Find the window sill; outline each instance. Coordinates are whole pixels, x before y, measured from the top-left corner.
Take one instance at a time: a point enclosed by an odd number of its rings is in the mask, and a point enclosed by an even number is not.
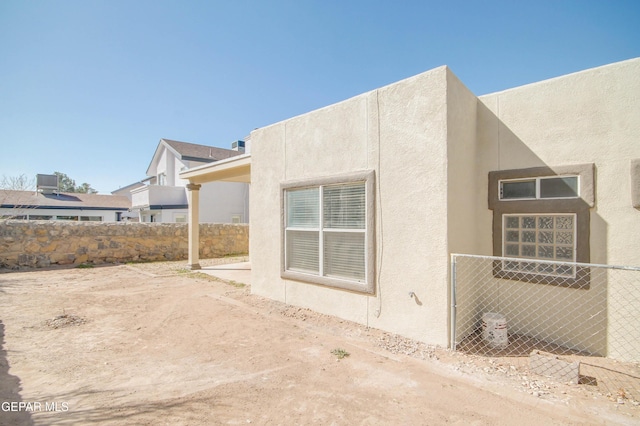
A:
[[[560,287],[585,290],[589,290],[591,278],[590,268],[576,265],[571,266],[575,269],[575,275],[546,274],[542,273],[518,271],[504,269],[504,260],[493,260],[493,277],[501,279],[538,284],[551,285]],[[527,259],[518,259],[509,260],[512,261],[521,262],[527,262]],[[532,258],[531,262],[536,262]]]
[[[373,283],[360,282],[328,277],[320,277],[320,276],[287,270],[283,270],[281,273],[281,278],[313,284],[331,288],[345,290],[359,293],[374,294],[375,289]]]

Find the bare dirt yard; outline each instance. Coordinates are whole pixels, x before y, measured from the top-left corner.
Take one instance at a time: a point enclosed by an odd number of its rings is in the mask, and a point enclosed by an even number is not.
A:
[[[580,385],[559,384],[492,361],[432,347],[334,318],[251,295],[248,286],[216,280],[203,274],[184,271],[180,262],[0,273],[0,425],[208,425],[217,424],[312,425],[529,425],[640,424],[640,410],[636,405],[613,399]]]

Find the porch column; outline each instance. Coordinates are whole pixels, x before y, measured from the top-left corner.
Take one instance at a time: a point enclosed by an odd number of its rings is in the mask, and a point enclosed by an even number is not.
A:
[[[188,263],[187,267],[192,270],[197,270],[201,269],[199,262],[199,191],[202,185],[198,184],[190,183],[185,187],[187,188],[188,202],[188,211],[189,215],[188,220]]]

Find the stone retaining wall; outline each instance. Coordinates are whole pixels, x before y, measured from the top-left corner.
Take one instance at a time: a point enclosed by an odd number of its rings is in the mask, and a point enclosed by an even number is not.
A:
[[[187,259],[188,251],[187,223],[126,223],[1,220],[0,221],[0,268],[45,267],[52,265],[91,263],[95,264],[140,261],[177,260]],[[248,253],[249,243],[249,226],[245,224],[200,224],[200,258],[221,257],[227,255]]]

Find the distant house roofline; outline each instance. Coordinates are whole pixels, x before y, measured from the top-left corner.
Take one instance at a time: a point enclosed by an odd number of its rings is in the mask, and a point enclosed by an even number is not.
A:
[[[112,195],[116,195],[116,193],[125,190],[132,190],[138,187],[143,186],[146,184],[144,182],[151,178],[145,178],[143,180],[126,185],[115,190],[110,192]]]
[[[147,176],[151,176],[150,171],[157,159],[161,149],[163,147],[169,150],[178,158],[183,161],[193,161],[207,163],[215,162],[242,154],[241,152],[228,149],[179,141],[169,139],[161,138],[148,167],[146,172]]]
[[[126,196],[96,194],[74,193],[45,194],[34,191],[22,191],[2,190],[0,193],[0,208],[56,209],[99,210],[128,211],[132,204]]]

